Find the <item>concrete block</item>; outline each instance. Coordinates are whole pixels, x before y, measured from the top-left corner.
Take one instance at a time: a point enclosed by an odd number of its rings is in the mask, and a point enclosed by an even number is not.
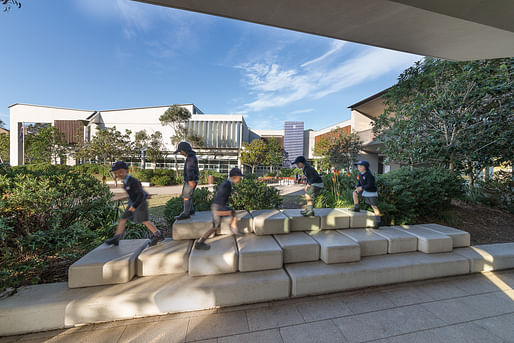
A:
[[[404,225],[400,226],[394,226],[391,228],[405,232],[406,232],[418,238],[418,249],[416,250],[426,253],[435,253],[448,252],[452,251],[453,247],[453,240],[448,236],[444,234],[425,228],[420,225]]]
[[[247,234],[237,238],[237,243],[239,254],[239,271],[243,272],[276,269],[282,268],[283,264],[283,255],[282,250],[278,244],[272,236],[257,236],[254,234]]]
[[[320,254],[320,247],[317,242],[304,232],[296,232],[284,235],[273,235],[283,251],[283,255],[284,263],[291,263],[311,261],[315,261],[319,260]]]
[[[354,228],[369,228],[374,227],[375,223],[374,219],[375,217],[374,213],[370,211],[366,211],[362,210],[359,212],[354,212],[348,208],[342,209],[349,217],[349,227],[353,229]]]
[[[472,246],[467,248],[459,248],[454,250],[455,253],[469,259],[470,265],[470,270],[472,273],[486,271],[491,271],[514,268],[514,243],[499,243],[497,244],[489,244]]]
[[[209,250],[200,250],[193,248],[189,256],[189,275],[191,276],[212,275],[237,272],[238,268],[238,257],[235,239],[231,236],[217,236],[206,241],[211,246]]]
[[[313,239],[317,241],[320,246],[320,259],[327,264],[334,263],[342,263],[359,261],[361,256],[360,245],[352,239],[335,231],[325,231],[310,232],[309,234]]]
[[[269,209],[271,210],[260,210],[250,211],[253,218],[253,232],[257,235],[266,235],[290,233],[289,218],[279,210]]]
[[[173,240],[186,240],[197,239],[201,237],[205,232],[213,227],[212,222],[212,215],[210,211],[199,211],[189,218],[190,219],[175,221],[173,224],[172,230]]]
[[[320,231],[320,217],[316,215],[310,217],[306,217],[301,214],[302,209],[285,209],[281,211],[290,219],[290,230],[294,232],[295,231]],[[315,215],[318,210],[315,210]]]
[[[129,283],[115,285],[73,289],[69,289],[65,283],[46,284],[20,288],[16,294],[8,298],[0,300],[0,336],[66,328],[79,325],[165,314],[208,309],[224,306],[231,306],[284,299],[290,295],[290,279],[283,269],[265,271],[194,277],[190,277],[187,273],[145,277],[138,278]]]
[[[236,210],[236,216],[238,220],[238,228],[240,233],[251,233],[253,224],[253,218],[249,212],[244,210]],[[230,229],[230,225],[232,220],[232,216],[228,216],[222,218],[220,229],[216,230],[218,235],[233,235]],[[212,223],[212,216],[211,221]]]
[[[111,246],[103,244],[88,253],[69,267],[68,276],[68,286],[71,288],[94,286],[111,284],[124,283],[129,281],[135,276],[136,270],[136,260],[138,255],[147,245],[149,241],[146,239],[137,239],[135,240],[121,240],[119,246]]]
[[[450,227],[437,224],[422,224],[423,227],[427,228],[432,230],[446,235],[452,238],[453,242],[453,248],[462,247],[466,247],[470,246],[470,235],[468,232]]]
[[[417,250],[418,241],[416,237],[405,232],[393,229],[389,227],[380,227],[380,230],[374,230],[375,233],[387,239],[388,241],[388,254],[399,253],[412,252]]]
[[[375,230],[371,229],[350,229],[346,230],[338,230],[338,232],[350,238],[356,242],[360,245],[361,256],[366,256],[383,255],[387,254],[388,248],[388,240],[382,236],[378,235]]]
[[[153,247],[148,247],[140,253],[137,259],[137,276],[148,276],[179,273],[188,273],[189,256],[192,246],[192,240],[175,241],[169,238]]]
[[[347,212],[342,209],[320,208],[318,209],[314,209],[315,215],[320,216],[320,222],[322,230],[335,229],[346,229],[350,227],[350,218]]]
[[[469,262],[465,257],[452,253],[446,253],[430,255],[417,252],[412,253],[383,255],[362,258],[360,262],[337,264],[326,264],[321,261],[292,264],[286,264],[286,269],[292,280],[292,296],[302,296],[335,292],[366,287],[397,283],[469,273]]]

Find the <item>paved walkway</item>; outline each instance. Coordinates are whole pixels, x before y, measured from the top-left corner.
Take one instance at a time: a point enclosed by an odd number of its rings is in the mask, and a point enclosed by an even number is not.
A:
[[[206,343],[251,342],[273,343],[352,342],[408,343],[417,342],[514,342],[514,269],[502,272],[488,273],[417,282],[321,296],[205,311],[153,317],[86,326],[77,328],[12,337],[0,338],[0,343],[23,342],[98,342],[102,343],[169,342],[202,342]]]

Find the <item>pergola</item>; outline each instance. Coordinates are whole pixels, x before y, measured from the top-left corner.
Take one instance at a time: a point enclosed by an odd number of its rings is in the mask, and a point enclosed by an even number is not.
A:
[[[452,60],[464,60],[487,59],[514,56],[514,1],[510,0],[315,0],[135,0],[147,3],[241,20],[354,42],[427,56],[437,57]]]

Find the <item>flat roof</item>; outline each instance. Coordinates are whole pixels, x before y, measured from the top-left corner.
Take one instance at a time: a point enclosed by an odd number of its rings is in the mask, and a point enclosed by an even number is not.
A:
[[[122,111],[127,110],[144,109],[149,108],[153,108],[170,107],[174,105],[183,106],[194,106],[198,109],[200,109],[191,103],[187,104],[175,104],[171,105],[153,106],[140,107],[128,108],[116,109],[100,110],[78,109],[69,108],[53,106],[43,105],[32,104],[22,103],[15,103],[7,107],[10,108],[17,105],[30,106],[38,107],[51,108],[69,110],[77,111],[96,112]]]
[[[388,91],[392,86],[383,90],[364,99],[352,105],[348,106],[348,108],[353,109],[361,105],[380,97]]]

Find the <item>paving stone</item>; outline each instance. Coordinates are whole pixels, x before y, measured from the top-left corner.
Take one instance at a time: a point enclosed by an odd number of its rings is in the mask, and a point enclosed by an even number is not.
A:
[[[427,228],[432,230],[446,235],[452,238],[453,242],[453,247],[456,248],[462,247],[466,247],[470,246],[470,236],[469,232],[468,232],[450,227],[437,224],[422,224],[423,227]]]
[[[320,217],[321,230],[338,229],[346,229],[350,227],[350,218],[348,213],[342,209],[322,208],[315,208],[314,211],[315,215]]]
[[[335,231],[325,231],[310,232],[309,234],[313,239],[317,241],[320,246],[320,257],[322,261],[328,264],[333,263],[355,262],[360,260],[360,245],[350,238]]]
[[[333,322],[329,320],[303,324],[280,328],[280,332],[283,339],[284,343],[301,343],[324,342],[336,342],[343,343],[347,341],[339,329],[335,326]]]
[[[352,312],[348,306],[341,298],[337,298],[333,297],[328,299],[314,299],[313,301],[307,302],[298,303],[296,306],[299,311],[306,322],[328,319],[339,317],[352,314]]]
[[[197,239],[201,237],[206,231],[212,228],[212,215],[210,211],[198,211],[188,219],[182,220],[178,220],[173,223],[172,231],[173,239],[176,240],[188,240]]]
[[[249,212],[244,210],[236,210],[236,216],[238,220],[237,224],[240,233],[251,233],[253,225],[253,218]],[[232,216],[222,217],[221,225],[217,232],[218,235],[232,235],[231,231],[230,226],[232,220]],[[211,218],[211,224],[212,222],[212,216]]]
[[[266,343],[282,342],[282,338],[278,329],[269,329],[271,330],[266,330],[230,336],[228,337],[221,337],[218,339],[218,343],[259,343],[268,342]]]
[[[373,231],[378,235],[387,239],[388,243],[388,254],[397,253],[402,253],[416,251],[418,243],[416,237],[405,232],[393,229],[389,227],[382,227],[378,230]]]
[[[290,232],[289,218],[279,210],[256,210],[251,212],[253,219],[253,232],[257,235],[263,235],[282,234]]]
[[[149,241],[146,239],[137,239],[135,240],[121,240],[119,246],[111,246],[103,244],[88,253],[69,267],[68,274],[68,287],[73,288],[84,287],[101,285],[123,283],[130,281],[135,276],[136,270],[136,259],[140,252],[145,248]]]
[[[159,321],[151,323],[145,323],[126,326],[124,331],[117,343],[145,343],[149,342],[156,343],[175,343],[184,342],[188,326],[189,319],[175,319],[171,320]]]
[[[211,246],[209,250],[199,250],[193,247],[193,248],[189,256],[189,275],[192,276],[211,275],[229,273],[235,273],[238,269],[238,257],[236,243],[233,236],[217,236],[206,241]]]
[[[290,219],[289,225],[292,232],[297,231],[320,231],[320,217],[317,215],[306,217],[301,214],[302,209],[285,209],[281,211]]]
[[[429,293],[423,292],[423,290],[419,288],[413,287],[400,287],[381,291],[383,295],[397,306],[404,306],[411,305],[428,302],[435,301],[435,300]]]
[[[206,339],[243,333],[248,332],[248,324],[246,319],[246,315],[244,311],[237,311],[233,312],[230,312],[192,318],[190,320],[187,332],[187,337],[186,341],[193,341],[202,339]]]
[[[388,240],[382,236],[378,235],[375,230],[371,229],[348,229],[346,230],[338,230],[339,233],[344,235],[348,237],[356,242],[360,245],[361,256],[368,256],[383,255],[387,254],[388,248]]]
[[[282,250],[281,248],[272,236],[257,236],[253,234],[247,234],[237,238],[237,243],[239,254],[239,271],[244,272],[282,268],[283,262]]]
[[[122,334],[125,328],[123,327],[117,327],[115,328],[107,329],[93,330],[89,332],[73,333],[74,334],[60,335],[56,336],[50,339],[45,340],[42,342],[53,343],[67,343],[71,342],[76,343],[89,343],[93,342],[97,343],[104,343],[117,342]],[[33,343],[37,341],[29,341],[26,343]]]
[[[301,315],[294,304],[278,304],[267,308],[263,308],[247,311],[247,316],[249,328],[252,331],[275,328],[281,327],[283,326],[303,323],[304,321]]]
[[[344,208],[343,211],[349,216],[349,220],[350,228],[354,229],[361,228],[370,228],[374,227],[375,223],[375,217],[374,212],[361,210],[360,212],[355,212],[348,208]]]
[[[431,255],[415,252],[414,253],[394,254],[379,256],[366,257],[355,263],[332,264],[328,265],[322,262],[311,262],[291,264],[286,264],[286,269],[292,280],[292,296],[299,296],[335,292],[366,287],[455,275],[465,274],[469,273],[469,265],[468,260],[461,256],[451,253]]]
[[[317,261],[320,257],[320,247],[317,242],[304,232],[296,232],[284,235],[273,235],[283,251],[283,257],[284,263],[291,263],[311,261]]]
[[[470,264],[471,272],[491,271],[514,268],[514,243],[501,243],[497,244],[489,244],[472,246],[468,248],[463,248],[455,249],[455,253],[464,256],[470,260]]]
[[[504,315],[483,319],[473,322],[474,324],[486,329],[490,336],[496,336],[502,339],[506,342],[512,341],[514,334],[514,314],[508,314]]]
[[[396,307],[396,306],[390,299],[380,292],[372,290],[370,291],[364,291],[352,294],[341,296],[341,299],[343,302],[350,310],[354,314],[360,314],[368,312],[371,312],[388,309]]]
[[[452,238],[448,236],[424,227],[420,225],[414,225],[410,226],[407,225],[403,226],[393,226],[394,229],[411,234],[418,238],[418,249],[416,250],[426,253],[434,253],[451,252],[453,248],[453,242]]]
[[[192,246],[192,240],[176,241],[169,239],[165,239],[165,241],[160,243],[155,246],[144,249],[139,255],[137,259],[137,276],[147,276],[188,272],[189,256]]]

